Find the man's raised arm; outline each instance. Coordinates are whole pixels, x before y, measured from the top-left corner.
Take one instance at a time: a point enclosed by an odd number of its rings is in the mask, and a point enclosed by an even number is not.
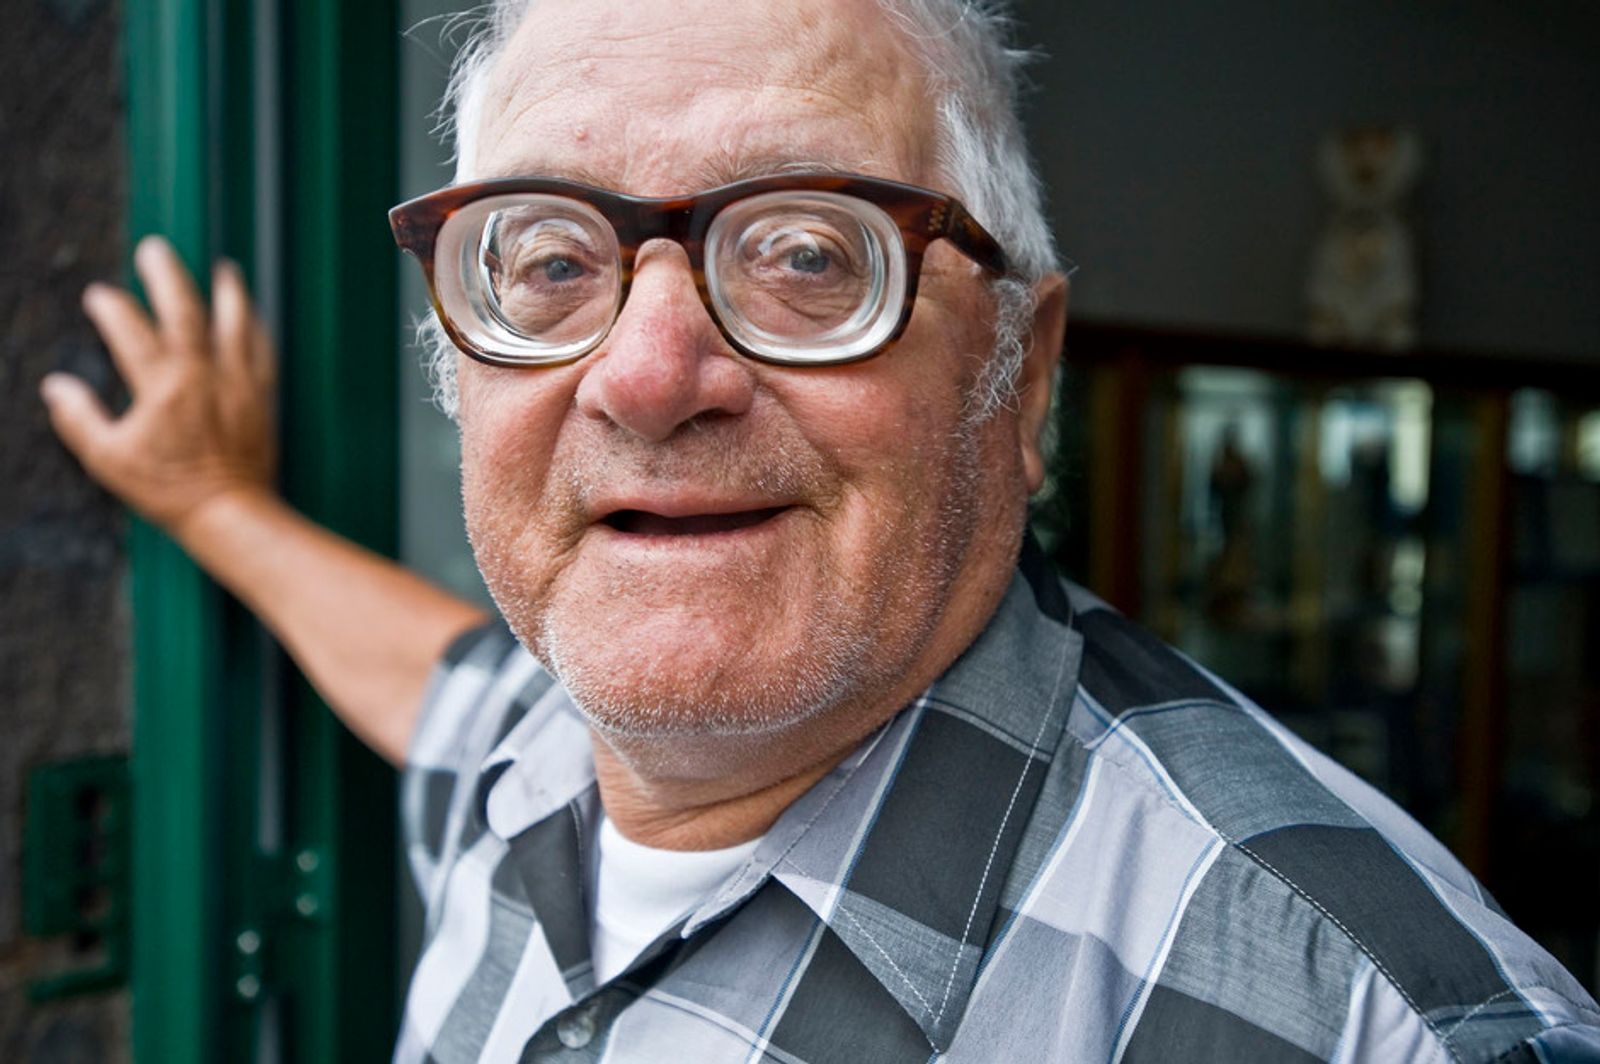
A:
[[[54,429],[95,479],[173,537],[203,569],[250,607],[277,637],[348,727],[377,752],[397,765],[405,755],[430,670],[452,638],[485,616],[476,607],[448,595],[392,562],[318,527],[289,507],[276,492],[273,399],[275,355],[237,269],[224,263],[215,271],[210,315],[185,268],[165,240],[145,239],[134,257],[155,315],[153,320],[126,291],[96,284],[85,292],[84,305],[130,390],[133,403],[118,417],[109,413],[82,380],[53,373],[40,386]]]

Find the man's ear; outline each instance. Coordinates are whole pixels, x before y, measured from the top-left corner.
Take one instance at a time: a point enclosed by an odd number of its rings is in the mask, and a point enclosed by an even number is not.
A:
[[[1037,303],[1029,345],[1017,383],[1020,403],[1017,424],[1022,465],[1029,494],[1036,492],[1043,486],[1045,475],[1044,458],[1040,442],[1050,411],[1054,388],[1055,372],[1062,350],[1067,309],[1068,281],[1062,274],[1051,273],[1034,285]]]

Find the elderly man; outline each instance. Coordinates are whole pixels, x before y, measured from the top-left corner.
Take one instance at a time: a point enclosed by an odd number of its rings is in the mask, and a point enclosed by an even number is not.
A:
[[[994,16],[955,0],[786,0],[782,3],[541,0],[503,5],[459,66],[454,88],[462,183],[395,208],[396,236],[427,270],[451,358],[443,366],[460,425],[467,527],[504,626],[304,523],[273,496],[262,400],[272,360],[234,270],[220,268],[211,323],[169,249],[148,241],[138,255],[157,321],[116,290],[96,286],[85,301],[135,392],[133,409],[113,421],[69,378],[45,382],[56,426],[92,472],[155,520],[263,615],[358,734],[406,767],[409,855],[429,912],[397,1060],[1522,1060],[1600,1058],[1594,1002],[1515,928],[1456,861],[1393,806],[1293,738],[1227,686],[1054,576],[1025,535],[1026,498],[1044,476],[1040,446],[1066,300],[1013,110],[1014,64]]]

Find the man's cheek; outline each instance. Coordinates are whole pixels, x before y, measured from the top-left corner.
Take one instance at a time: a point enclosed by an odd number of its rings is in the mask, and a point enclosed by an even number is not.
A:
[[[530,494],[538,495],[551,463],[548,451],[536,429],[519,419],[504,418],[469,421],[463,417],[461,443],[462,447],[461,460],[464,493],[471,492],[526,504]]]

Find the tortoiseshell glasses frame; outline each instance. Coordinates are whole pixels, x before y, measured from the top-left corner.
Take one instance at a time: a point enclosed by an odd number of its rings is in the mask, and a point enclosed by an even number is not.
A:
[[[684,247],[701,301],[731,347],[750,358],[787,365],[837,364],[872,357],[897,340],[910,320],[926,249],[942,238],[989,274],[1005,276],[1009,263],[1001,246],[954,197],[898,182],[844,173],[758,176],[685,197],[651,198],[633,196],[569,181],[534,177],[497,179],[450,186],[393,207],[389,215],[397,244],[420,262],[439,321],[453,342],[469,356],[489,364],[515,366],[560,365],[580,358],[602,344],[627,299],[639,250],[648,240],[668,239]],[[718,276],[744,268],[727,247],[729,225],[740,235],[736,251],[754,256],[750,237],[768,212],[788,210],[792,201],[820,216],[852,212],[873,276],[863,283],[854,317],[810,339],[795,339],[784,331],[789,322],[809,320],[792,313],[811,290],[788,278],[807,278],[830,265],[829,257],[803,247],[781,267],[790,290],[776,300],[760,293],[787,321],[773,330],[747,320],[738,304],[742,292],[760,287]],[[495,219],[514,218],[531,205],[598,246],[609,236],[615,245],[592,250],[602,270],[616,270],[581,308],[587,329],[565,340],[540,339],[501,311],[500,279],[513,270],[501,261]],[[569,292],[554,283],[589,272],[562,259],[543,284],[552,291]],[[744,230],[737,228],[749,216],[756,223]],[[741,220],[720,226],[719,216]]]

